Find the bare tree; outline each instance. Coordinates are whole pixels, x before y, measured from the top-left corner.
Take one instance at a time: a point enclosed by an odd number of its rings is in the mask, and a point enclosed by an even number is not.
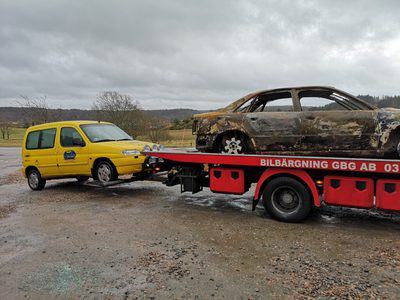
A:
[[[24,119],[26,120],[28,124],[32,125],[44,123],[51,121],[51,114],[45,96],[38,98],[30,98],[27,96],[20,96],[21,100],[22,101],[18,101],[19,105],[23,108]]]
[[[130,95],[122,94],[115,91],[105,91],[98,95],[97,99],[92,108],[93,110],[97,111],[97,119],[111,122],[117,125],[128,133],[135,136],[143,133],[145,129],[145,121],[146,119],[137,101],[134,101]]]
[[[3,123],[1,124],[0,125],[0,130],[2,135],[2,139],[4,140],[6,136],[6,131],[4,125],[2,125],[5,123]]]
[[[0,130],[2,137],[2,139],[6,139],[7,137],[8,141],[10,139],[11,129],[11,124],[8,122],[2,122],[0,125]]]
[[[156,143],[160,143],[162,141],[168,140],[168,132],[166,129],[168,123],[165,119],[159,118],[150,118],[146,124],[146,134],[152,142]]]

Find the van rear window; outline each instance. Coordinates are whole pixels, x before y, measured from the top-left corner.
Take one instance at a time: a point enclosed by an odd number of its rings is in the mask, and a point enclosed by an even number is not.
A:
[[[29,132],[27,139],[26,146],[27,149],[38,149],[39,147],[39,143],[40,131]]]
[[[54,147],[55,136],[56,134],[56,130],[55,128],[53,129],[49,129],[34,131],[29,133],[27,137],[26,145],[26,149],[49,149]]]

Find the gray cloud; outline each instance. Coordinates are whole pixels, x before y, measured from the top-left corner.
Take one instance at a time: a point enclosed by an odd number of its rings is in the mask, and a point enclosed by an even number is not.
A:
[[[51,106],[89,108],[98,92],[110,89],[133,95],[146,108],[188,107],[205,109],[220,107],[251,91],[276,87],[309,84],[333,85],[355,94],[364,93],[378,95],[399,93],[400,61],[400,1],[320,1],[266,1],[258,0],[238,1],[218,0],[191,1],[119,0],[114,1],[46,0],[0,0],[0,106],[13,104],[19,95],[35,96],[46,95]]]

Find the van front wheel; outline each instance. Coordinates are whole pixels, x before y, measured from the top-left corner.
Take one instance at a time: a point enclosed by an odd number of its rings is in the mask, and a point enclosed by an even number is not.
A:
[[[114,167],[110,162],[106,161],[102,161],[97,164],[97,166],[95,170],[95,177],[100,183],[105,184],[106,184],[117,179],[117,174]]]
[[[31,189],[35,191],[41,190],[45,187],[46,181],[41,176],[40,172],[36,169],[31,169],[33,170],[28,171],[27,177],[28,181],[28,184]]]

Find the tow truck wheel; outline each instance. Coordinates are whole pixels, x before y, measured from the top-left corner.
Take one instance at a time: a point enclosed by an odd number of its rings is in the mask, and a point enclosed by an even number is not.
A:
[[[27,174],[28,184],[31,189],[36,191],[41,190],[45,187],[46,181],[47,180],[42,179],[40,172],[36,169],[30,169]]]
[[[115,180],[117,176],[114,166],[109,162],[107,161],[102,161],[97,164],[95,171],[95,178],[103,184],[108,183]]]
[[[400,141],[397,147],[398,156],[400,157]]]
[[[302,182],[299,181],[290,177],[281,177],[271,180],[265,187],[263,194],[263,203],[266,210],[272,217],[278,220],[286,222],[299,222],[305,219],[311,211],[312,205],[310,194]]]

